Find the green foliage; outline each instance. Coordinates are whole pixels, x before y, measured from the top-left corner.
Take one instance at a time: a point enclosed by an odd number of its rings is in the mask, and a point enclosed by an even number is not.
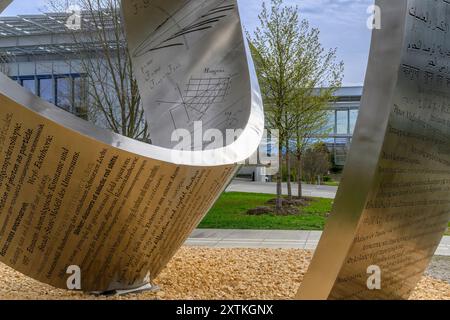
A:
[[[259,18],[260,23],[253,35],[248,35],[258,75],[265,107],[267,123],[268,127],[279,130],[280,149],[278,154],[282,153],[283,147],[287,150],[286,157],[287,170],[291,171],[290,153],[295,151],[298,170],[299,172],[302,153],[311,140],[327,134],[324,130],[328,119],[327,110],[328,103],[333,100],[334,93],[341,85],[344,68],[343,62],[337,62],[336,49],[326,50],[320,42],[320,31],[316,28],[312,28],[307,20],[300,19],[298,6],[285,5],[282,0],[270,0],[267,4],[264,0]],[[281,184],[283,169],[277,177],[278,189]],[[288,171],[284,177],[292,177],[292,173]],[[291,140],[295,142],[293,146],[289,142]]]
[[[252,216],[245,214],[249,209],[253,209],[257,207],[265,206],[268,201],[274,198],[274,195],[245,193],[233,193],[224,193],[216,204],[201,223],[200,228],[236,229],[275,230],[322,230],[326,220],[326,216],[331,210],[333,200],[329,199],[316,198],[311,202],[310,206],[301,208],[303,214],[296,216],[281,216],[273,214],[269,214],[258,216]]]
[[[302,160],[302,167],[303,175],[306,181],[313,184],[317,182],[317,178],[328,174],[331,167],[331,157],[327,147],[324,143],[318,143],[309,148],[305,151]]]

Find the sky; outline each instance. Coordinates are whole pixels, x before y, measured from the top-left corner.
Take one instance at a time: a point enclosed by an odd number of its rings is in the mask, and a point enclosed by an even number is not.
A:
[[[298,5],[301,19],[307,19],[312,27],[320,28],[321,34],[321,41],[325,48],[337,48],[338,58],[344,61],[345,69],[344,86],[357,86],[363,84],[366,70],[370,43],[371,32],[367,27],[367,20],[370,16],[367,12],[368,7],[375,2],[372,0],[283,0],[286,5]],[[0,15],[3,16],[10,16],[22,14],[35,14],[45,12],[45,5],[48,0],[14,0],[12,4]],[[240,2],[242,17],[245,28],[251,33],[258,24],[258,14],[260,11],[263,0],[239,0]]]

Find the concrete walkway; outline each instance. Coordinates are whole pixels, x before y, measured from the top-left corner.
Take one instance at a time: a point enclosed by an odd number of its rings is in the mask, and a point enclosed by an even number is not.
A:
[[[253,182],[242,180],[234,180],[226,190],[228,192],[238,192],[253,193],[272,194],[276,194],[276,183],[265,183]],[[309,197],[317,197],[333,199],[336,197],[337,187],[327,186],[306,185],[302,185],[303,191],[303,195]],[[293,183],[293,193],[295,196],[298,192],[298,185]],[[287,187],[285,183],[283,185],[283,194],[287,195]]]
[[[198,246],[220,248],[279,248],[300,249],[315,250],[322,234],[322,231],[289,231],[267,230],[227,230],[205,229],[196,229],[184,245],[193,246]],[[443,238],[439,247],[435,254],[438,256],[450,256],[450,237],[448,236]]]

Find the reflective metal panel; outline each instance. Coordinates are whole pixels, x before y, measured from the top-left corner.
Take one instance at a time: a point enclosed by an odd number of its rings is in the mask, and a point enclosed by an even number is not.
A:
[[[2,12],[12,1],[13,0],[0,0],[0,12]]]
[[[233,0],[226,9],[227,19],[205,31],[216,28],[233,31],[219,39],[207,38],[196,44],[190,44],[191,54],[196,54],[195,47],[207,41],[214,42],[202,49],[204,56],[192,66],[182,64],[171,81],[163,54],[152,60],[152,67],[159,65],[168,82],[158,92],[173,92],[170,83],[193,78],[195,73],[185,75],[180,71],[212,70],[212,60],[219,59],[224,70],[229,72],[230,81],[223,99],[207,100],[211,104],[206,113],[208,119],[217,118],[210,126],[221,125],[220,129],[227,129],[229,113],[215,106],[219,101],[225,106],[233,101],[233,116],[239,116],[239,121],[229,129],[242,128],[242,133],[236,141],[211,150],[183,151],[172,150],[170,143],[161,143],[157,146],[138,142],[96,127],[40,99],[5,76],[0,74],[0,261],[31,277],[56,287],[67,288],[67,267],[76,266],[81,269],[82,291],[102,291],[135,288],[156,277],[215,202],[237,170],[237,163],[251,156],[257,148],[263,133],[264,121],[260,96],[240,24],[236,4]],[[169,127],[174,123],[161,115],[165,110],[149,105],[161,97],[150,92],[141,84],[145,107],[162,127]],[[142,30],[132,30],[133,24],[127,19],[131,41],[135,32],[146,34],[150,45],[159,41],[160,33],[151,28],[155,17],[146,11],[147,17],[140,21]],[[203,12],[201,8],[181,6],[186,1],[172,0],[161,3],[159,15],[177,8],[179,14],[188,9]],[[150,1],[123,1],[123,10],[128,14],[136,8],[145,7]],[[169,130],[163,132],[154,126],[152,133],[159,140],[163,141]],[[179,102],[175,101],[164,108],[175,107]],[[142,66],[136,61],[134,68],[141,70]],[[154,81],[162,74],[152,74]],[[238,63],[240,70],[236,70],[233,63]],[[210,5],[224,1],[209,1]],[[193,63],[190,59],[179,63]],[[228,63],[233,64],[228,70]]]
[[[381,9],[381,29],[373,31],[371,50],[361,110],[342,182],[338,192],[333,211],[298,295],[299,299],[407,299],[422,276],[446,229],[450,215],[450,2],[443,0],[379,0],[375,2]],[[377,289],[378,274],[381,286]]]
[[[262,110],[260,102],[260,94],[246,41],[243,41],[243,31],[238,13],[238,5],[236,0],[216,0],[176,1],[158,0],[150,1],[132,0],[123,7],[129,46],[147,116],[152,132],[152,140],[156,145],[166,147],[173,146],[177,143],[171,141],[171,133],[177,129],[184,129],[193,134],[195,122],[201,123],[204,131],[211,129],[220,130],[225,137],[227,129],[243,129],[249,126],[253,129],[259,128]],[[253,92],[253,101],[259,102],[250,109],[241,108],[244,105],[250,105],[252,97],[248,92]],[[203,146],[193,144],[193,148],[197,149]]]

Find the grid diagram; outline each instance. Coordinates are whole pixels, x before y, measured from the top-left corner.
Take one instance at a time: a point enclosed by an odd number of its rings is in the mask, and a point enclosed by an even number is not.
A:
[[[206,78],[191,78],[187,84],[182,98],[182,102],[173,107],[170,111],[175,126],[177,129],[176,121],[180,116],[180,111],[186,114],[187,122],[200,121],[212,106],[224,102],[231,86],[231,77],[208,77]]]
[[[224,102],[226,96],[228,92],[230,85],[230,77],[224,78],[191,78],[188,83],[186,87],[185,94],[186,105],[188,109],[191,109],[202,114],[203,115],[212,104]]]

